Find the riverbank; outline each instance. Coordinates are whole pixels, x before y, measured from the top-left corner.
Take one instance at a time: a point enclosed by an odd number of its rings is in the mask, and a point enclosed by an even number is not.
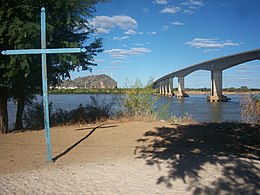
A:
[[[223,93],[222,91],[223,95],[253,95],[260,94],[260,91],[255,91],[239,92],[235,92],[223,91]],[[185,90],[185,94],[186,93],[190,95],[192,94],[193,95],[201,95],[199,94],[203,95],[205,94],[206,95],[210,95],[210,91],[205,91],[189,90]],[[176,92],[177,94],[177,91]]]
[[[45,136],[44,131],[29,131],[0,135],[0,189],[7,194],[23,193],[28,194],[33,193],[41,194],[52,193],[69,194],[73,193],[94,194],[184,194],[205,193],[212,194],[216,193],[233,194],[260,194],[259,184],[260,170],[259,146],[255,140],[257,131],[260,127],[256,125],[221,123],[209,124],[172,124],[164,121],[156,122],[112,122],[114,121],[92,125],[80,125],[56,127],[51,128],[51,139],[53,150],[54,163],[45,164]]]
[[[104,88],[98,89],[76,88],[74,89],[55,89],[49,90],[49,93],[52,94],[126,94],[130,92],[134,89],[128,88],[118,88],[108,89]],[[239,91],[238,89],[235,91],[229,91],[223,90],[223,94],[233,94],[237,95],[246,94],[260,94],[260,90],[257,89],[245,91]],[[188,94],[210,94],[210,89],[187,89],[184,91]],[[150,93],[151,92],[159,94],[158,90],[154,89],[150,89]],[[141,88],[137,90],[144,91],[148,89],[142,88]],[[176,95],[177,93],[177,89],[174,89],[173,91]]]

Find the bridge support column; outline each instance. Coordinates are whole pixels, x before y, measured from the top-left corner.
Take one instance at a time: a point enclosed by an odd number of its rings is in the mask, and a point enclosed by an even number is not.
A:
[[[159,94],[162,95],[162,84],[161,80],[158,84],[159,90]]]
[[[173,96],[174,95],[173,90],[173,78],[169,78],[168,81],[168,96]]]
[[[224,102],[229,100],[229,98],[227,98],[227,96],[222,95],[222,71],[220,70],[213,70],[215,71],[211,71],[211,96],[209,96],[208,95],[207,100],[211,102],[215,102],[224,101]]]
[[[172,96],[173,92],[172,94],[172,78],[168,78],[170,79],[166,79],[165,82],[165,95],[168,96]]]
[[[178,77],[178,92],[176,96],[177,97],[190,97],[185,93],[184,82],[184,77]]]
[[[167,93],[167,87],[166,80],[163,80],[162,83],[162,94],[164,97]]]

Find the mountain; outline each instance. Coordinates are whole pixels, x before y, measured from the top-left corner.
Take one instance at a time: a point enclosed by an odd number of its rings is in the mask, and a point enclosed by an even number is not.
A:
[[[94,88],[117,88],[117,82],[113,79],[107,75],[103,74],[99,75],[95,75],[83,77],[80,77],[73,80],[66,80],[62,81],[58,87],[59,88],[89,88],[87,89]]]

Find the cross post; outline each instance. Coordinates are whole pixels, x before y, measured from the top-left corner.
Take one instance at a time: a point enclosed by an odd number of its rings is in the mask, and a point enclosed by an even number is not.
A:
[[[8,50],[2,51],[3,56],[4,55],[24,55],[41,54],[42,62],[42,85],[43,95],[44,117],[44,121],[46,140],[46,154],[47,162],[52,162],[52,148],[50,136],[50,129],[49,114],[48,93],[47,72],[47,54],[69,53],[75,53],[86,52],[86,48],[62,48],[50,49],[46,49],[46,17],[45,10],[44,6],[41,10],[41,49],[36,49],[14,50]]]

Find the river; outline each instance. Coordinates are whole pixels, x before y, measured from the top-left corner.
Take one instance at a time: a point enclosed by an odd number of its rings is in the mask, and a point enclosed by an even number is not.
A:
[[[192,116],[193,119],[199,122],[241,122],[240,109],[240,104],[241,95],[227,95],[232,100],[228,102],[206,102],[206,95],[190,95],[190,97],[180,99],[175,97],[162,97],[157,101],[158,105],[162,105],[169,104],[169,110],[172,116],[180,117],[187,113]],[[52,102],[55,109],[59,109],[70,110],[78,107],[80,104],[85,105],[91,102],[90,97],[93,95],[85,94],[63,94],[59,95],[53,94],[49,94],[49,101]],[[15,118],[16,107],[13,101],[9,101],[8,104],[9,127],[12,128]],[[110,103],[114,96],[112,95],[95,95],[99,101],[99,102]],[[41,97],[37,96],[37,101],[41,101]],[[119,105],[115,105],[114,108],[118,110]]]

